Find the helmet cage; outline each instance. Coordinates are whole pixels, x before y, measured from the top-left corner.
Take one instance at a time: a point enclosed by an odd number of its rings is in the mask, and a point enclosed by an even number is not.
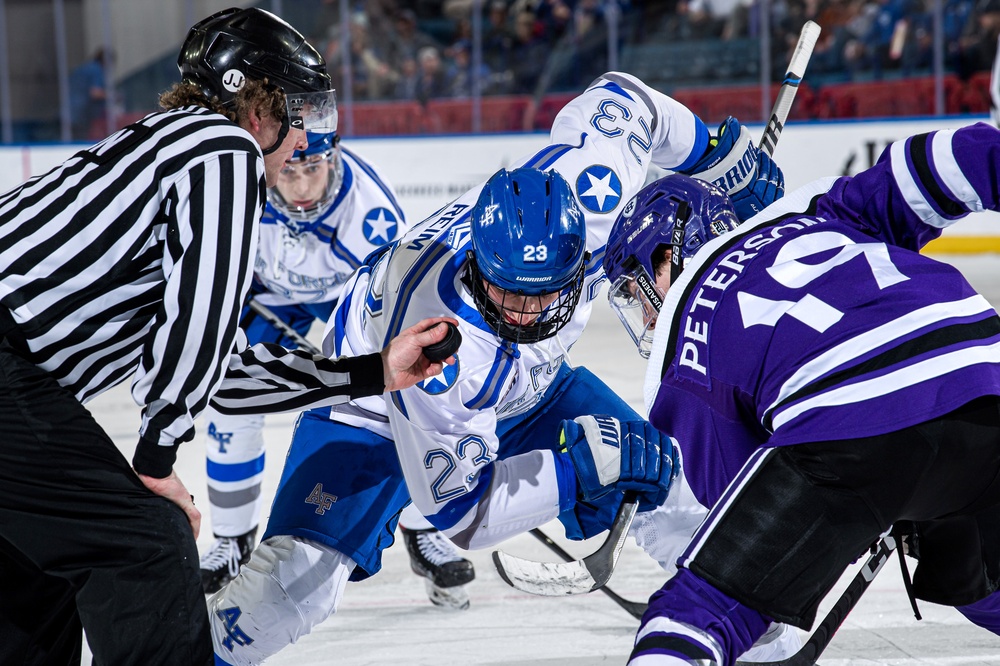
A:
[[[476,307],[487,324],[502,340],[513,343],[531,344],[553,337],[570,321],[582,292],[586,263],[582,264],[567,286],[559,291],[556,300],[544,308],[540,307],[529,310],[524,307],[514,307],[509,303],[495,301],[489,294],[487,281],[480,270],[472,250],[467,253],[468,258],[469,284]],[[532,303],[532,299],[538,299],[535,304],[541,306],[541,299],[553,293],[527,294],[523,290],[509,291],[494,284],[493,286],[505,295],[523,297],[524,306]],[[529,323],[518,323],[509,319],[505,314],[516,319],[537,312],[537,316]]]
[[[344,170],[340,146],[336,136],[332,147],[322,152],[305,155],[299,150],[287,162],[285,168],[303,168],[316,163],[329,162],[327,183],[321,196],[313,202],[305,206],[299,206],[289,203],[284,197],[277,186],[270,189],[268,193],[268,199],[272,206],[291,221],[305,223],[314,222],[326,212],[336,199],[342,187]]]

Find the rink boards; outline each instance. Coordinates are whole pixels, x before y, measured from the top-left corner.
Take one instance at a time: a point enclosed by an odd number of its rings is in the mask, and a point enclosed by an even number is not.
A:
[[[539,150],[549,141],[545,133],[495,135],[368,138],[345,138],[345,145],[375,165],[396,189],[402,208],[411,221],[418,221],[485,179],[495,171]],[[787,188],[795,188],[820,177],[853,174],[873,164],[887,144],[912,134],[989,120],[984,116],[956,116],[942,119],[791,123],[781,137],[775,156],[785,175]],[[81,146],[62,144],[0,147],[0,191],[6,191],[30,177],[44,172],[72,155]],[[934,250],[942,252],[969,252],[1000,251],[1000,217],[987,213],[972,216],[947,230],[942,238],[935,242]],[[760,126],[750,126],[754,136],[762,130]],[[711,126],[722,119],[705,119]]]

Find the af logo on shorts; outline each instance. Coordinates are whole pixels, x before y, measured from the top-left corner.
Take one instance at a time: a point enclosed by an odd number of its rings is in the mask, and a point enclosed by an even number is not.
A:
[[[398,220],[392,211],[383,207],[371,209],[365,216],[363,222],[363,232],[367,240],[374,245],[380,246],[395,240],[398,228]]]
[[[577,179],[576,184],[577,196],[581,204],[590,211],[601,213],[607,213],[613,210],[621,200],[622,188],[620,179],[610,168],[603,165],[591,165],[584,170]]]
[[[333,504],[337,502],[338,497],[330,493],[325,493],[322,483],[317,483],[305,501],[306,504],[311,504],[316,505],[315,513],[319,515],[323,515],[332,508]]]
[[[453,365],[444,365],[442,372],[437,375],[422,381],[417,384],[420,389],[431,395],[435,395],[442,394],[449,390],[455,383],[459,374],[460,361],[457,354]]]

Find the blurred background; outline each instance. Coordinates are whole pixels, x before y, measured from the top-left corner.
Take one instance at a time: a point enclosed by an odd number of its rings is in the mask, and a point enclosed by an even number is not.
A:
[[[745,123],[764,122],[803,22],[812,18],[824,29],[792,111],[791,120],[922,117],[986,114],[989,109],[989,78],[1000,32],[1000,0],[266,0],[250,3],[210,0],[0,0],[0,144],[92,142],[156,109],[158,93],[177,81],[176,54],[189,27],[211,13],[234,5],[263,7],[287,20],[324,53],[338,90],[342,134],[352,137],[547,131],[556,112],[600,73],[615,69],[630,72],[690,107],[711,125],[733,114]]]

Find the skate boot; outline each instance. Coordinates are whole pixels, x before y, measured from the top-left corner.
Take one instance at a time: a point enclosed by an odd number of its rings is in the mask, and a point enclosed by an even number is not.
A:
[[[257,526],[248,532],[236,537],[220,537],[216,534],[216,539],[210,548],[201,558],[200,562],[202,586],[205,594],[213,594],[234,578],[239,572],[240,567],[248,561],[254,546]]]
[[[472,562],[460,556],[453,545],[445,536],[435,529],[419,530],[411,530],[400,526],[409,556],[411,567],[414,573],[426,579],[425,586],[430,601],[437,606],[459,610],[467,609],[470,604],[468,593],[461,587],[472,581],[476,576]]]

